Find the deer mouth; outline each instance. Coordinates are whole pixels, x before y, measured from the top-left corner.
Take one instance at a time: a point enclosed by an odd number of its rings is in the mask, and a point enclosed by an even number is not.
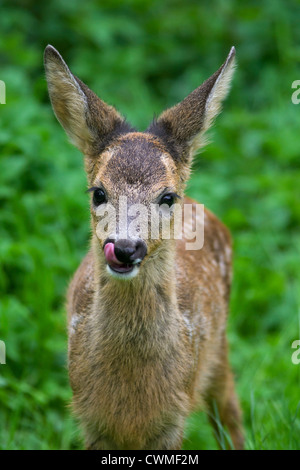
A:
[[[140,261],[136,260],[131,263],[123,263],[116,257],[114,249],[114,244],[112,243],[107,243],[104,248],[104,253],[108,268],[112,271],[112,273],[116,273],[120,275],[125,275],[133,272],[136,267],[137,269],[140,265]]]
[[[135,265],[131,264],[123,264],[119,265],[109,264],[107,265],[111,268],[110,269],[117,273],[123,274],[124,273],[129,273],[133,271]]]

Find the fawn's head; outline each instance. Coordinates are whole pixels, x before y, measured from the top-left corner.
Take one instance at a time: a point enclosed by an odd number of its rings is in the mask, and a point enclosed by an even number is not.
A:
[[[228,92],[234,67],[235,48],[232,48],[224,64],[207,80],[180,103],[162,113],[144,133],[134,130],[115,109],[102,101],[82,82],[74,76],[58,52],[50,45],[45,50],[45,66],[50,98],[56,116],[71,140],[84,155],[89,187],[94,241],[97,245],[101,260],[105,263],[109,275],[119,279],[131,279],[138,274],[140,266],[147,263],[148,259],[163,258],[162,254],[170,242],[162,237],[161,225],[157,236],[153,236],[152,225],[155,219],[155,211],[169,221],[172,235],[174,211],[170,210],[174,203],[181,204],[185,184],[189,176],[193,155],[205,142],[204,134],[220,110],[222,101]]]

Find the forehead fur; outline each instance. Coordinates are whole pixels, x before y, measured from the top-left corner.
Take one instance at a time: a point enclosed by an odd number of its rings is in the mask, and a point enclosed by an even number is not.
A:
[[[100,157],[100,164],[96,176],[96,182],[106,180],[118,187],[125,185],[139,187],[153,186],[157,182],[161,184],[170,182],[170,171],[172,174],[172,159],[159,139],[151,135],[137,132],[131,132],[120,137],[113,142]]]

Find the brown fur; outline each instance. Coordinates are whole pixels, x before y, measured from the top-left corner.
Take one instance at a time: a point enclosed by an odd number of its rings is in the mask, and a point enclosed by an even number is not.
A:
[[[243,448],[240,412],[227,355],[226,326],[231,279],[231,243],[229,231],[213,214],[206,210],[204,224],[205,241],[202,250],[187,251],[184,240],[147,240],[147,254],[143,260],[138,275],[127,281],[113,278],[107,271],[103,248],[104,239],[99,239],[96,233],[97,215],[91,201],[92,229],[91,248],[75,275],[68,293],[69,350],[69,372],[73,396],[73,408],[83,425],[87,449],[181,449],[185,419],[192,410],[198,407],[206,408],[218,435],[214,414],[217,407],[221,423],[227,426],[235,448]],[[193,152],[201,145],[202,135],[220,109],[220,105],[227,92],[233,68],[234,49],[223,65],[213,76],[181,103],[167,111],[143,133],[133,131],[115,110],[101,101],[81,82],[73,76],[57,51],[48,45],[45,52],[45,63],[50,96],[56,115],[75,144],[84,152],[89,185],[104,187],[111,204],[118,205],[118,195],[126,195],[130,204],[142,203],[149,207],[167,187],[182,197],[181,203],[196,203],[183,197],[185,184],[189,174]]]

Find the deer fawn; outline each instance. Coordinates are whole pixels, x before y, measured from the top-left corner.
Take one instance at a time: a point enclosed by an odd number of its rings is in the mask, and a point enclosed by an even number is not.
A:
[[[196,203],[184,197],[184,188],[190,173],[193,155],[204,143],[204,134],[215,118],[228,91],[234,68],[235,48],[231,50],[224,64],[207,80],[180,103],[162,113],[145,132],[136,132],[116,110],[102,101],[81,81],[73,75],[59,53],[50,45],[45,51],[45,66],[50,98],[56,116],[71,140],[84,154],[89,187],[92,230],[91,248],[75,275],[68,292],[69,347],[68,363],[74,410],[84,429],[86,449],[123,449],[181,449],[184,425],[187,416],[195,408],[202,407],[208,411],[217,439],[221,424],[227,427],[234,447],[240,450],[243,446],[240,408],[235,394],[233,377],[228,361],[226,325],[231,278],[231,239],[227,228],[207,209],[204,214],[204,246],[198,250],[187,250],[185,238],[162,237],[160,228],[158,237],[128,236],[122,232],[124,222],[132,220],[129,213],[133,204],[153,205],[157,208]],[[97,227],[108,207],[120,208],[120,196],[126,197],[129,209],[125,217],[120,213],[111,229],[100,233]],[[165,216],[174,227],[174,213],[171,209]]]

